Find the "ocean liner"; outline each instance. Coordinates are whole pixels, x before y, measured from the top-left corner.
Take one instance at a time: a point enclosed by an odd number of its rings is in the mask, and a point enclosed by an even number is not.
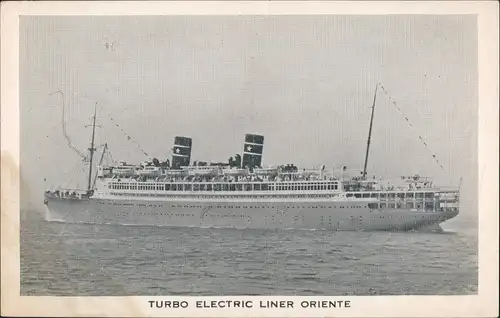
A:
[[[293,164],[263,167],[264,136],[257,134],[245,134],[242,155],[238,154],[223,163],[191,162],[192,138],[179,136],[174,137],[171,159],[160,162],[157,158],[138,164],[119,163],[105,165],[98,163],[93,174],[92,165],[95,149],[94,143],[96,114],[94,111],[92,139],[89,154],[90,161],[87,190],[52,189],[46,191],[44,201],[49,219],[66,222],[164,226],[217,227],[271,229],[381,230],[392,231],[424,230],[442,231],[441,223],[456,216],[459,212],[459,187],[436,187],[432,180],[415,175],[401,177],[399,181],[389,184],[380,178],[370,177],[366,173],[375,105],[375,97],[372,108],[364,168],[360,175],[345,178],[346,167],[327,170],[325,166],[315,169],[300,169]]]

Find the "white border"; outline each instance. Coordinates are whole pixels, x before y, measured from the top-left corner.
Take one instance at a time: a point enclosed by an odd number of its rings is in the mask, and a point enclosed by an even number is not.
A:
[[[250,316],[260,317],[283,316],[297,317],[330,316],[357,317],[475,317],[496,316],[498,312],[498,152],[498,106],[499,52],[498,5],[496,1],[453,2],[449,1],[437,2],[424,1],[405,2],[209,2],[150,2],[1,2],[1,145],[2,149],[1,192],[1,315],[44,316],[162,316],[166,317],[181,316],[213,317],[218,316]],[[351,308],[341,309],[222,309],[194,309],[194,300],[237,299],[241,297],[168,297],[168,300],[189,300],[191,309],[149,309],[148,300],[166,300],[166,297],[34,297],[20,296],[19,211],[19,64],[19,15],[236,15],[268,15],[352,14],[361,15],[400,14],[478,14],[479,102],[479,155],[478,159],[479,181],[479,287],[477,296],[369,296],[347,297],[243,297],[255,301],[273,299],[295,300],[300,301],[306,299],[351,300]]]

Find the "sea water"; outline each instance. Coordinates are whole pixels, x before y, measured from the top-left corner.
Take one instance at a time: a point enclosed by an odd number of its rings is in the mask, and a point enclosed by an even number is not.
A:
[[[454,295],[477,294],[478,277],[477,260],[477,228],[465,226],[442,233],[340,232],[320,230],[256,230],[213,228],[194,228],[77,224],[47,222],[40,211],[23,211],[21,217],[21,295],[83,296],[174,295],[435,295]]]

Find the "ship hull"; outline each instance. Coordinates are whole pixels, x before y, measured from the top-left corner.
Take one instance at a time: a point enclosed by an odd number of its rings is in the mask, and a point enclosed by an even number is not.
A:
[[[440,229],[439,224],[456,216],[458,211],[427,212],[401,209],[370,209],[359,202],[349,201],[342,202],[320,201],[285,202],[233,201],[205,202],[184,200],[170,201],[142,200],[88,199],[74,199],[52,198],[46,201],[47,215],[47,220],[74,223],[109,224],[188,227],[217,227],[259,229],[320,229],[350,231],[366,230],[371,231],[404,231],[424,229]]]

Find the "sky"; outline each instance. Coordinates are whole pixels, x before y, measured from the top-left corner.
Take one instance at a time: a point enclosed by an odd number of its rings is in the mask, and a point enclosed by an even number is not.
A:
[[[456,186],[462,177],[462,214],[457,218],[474,219],[477,215],[477,162],[478,76],[476,17],[472,15],[314,16],[65,16],[23,16],[20,21],[20,82],[22,207],[42,207],[44,189],[58,185],[85,187],[86,170],[79,156],[69,148],[62,132],[62,96],[50,93],[60,90],[65,96],[65,122],[68,135],[77,149],[83,152],[89,147],[91,132],[89,125],[97,102],[97,146],[106,142],[114,159],[137,163],[155,157],[161,160],[168,159],[175,135],[193,137],[193,160],[222,161],[242,151],[245,133],[255,133],[265,135],[263,165],[293,164],[303,167],[318,167],[325,163],[328,169],[345,165],[350,169],[362,169],[375,87],[380,82],[386,91],[378,89],[368,169],[368,173],[389,178],[417,174],[434,177],[437,183]],[[434,161],[433,153],[443,167]]]

